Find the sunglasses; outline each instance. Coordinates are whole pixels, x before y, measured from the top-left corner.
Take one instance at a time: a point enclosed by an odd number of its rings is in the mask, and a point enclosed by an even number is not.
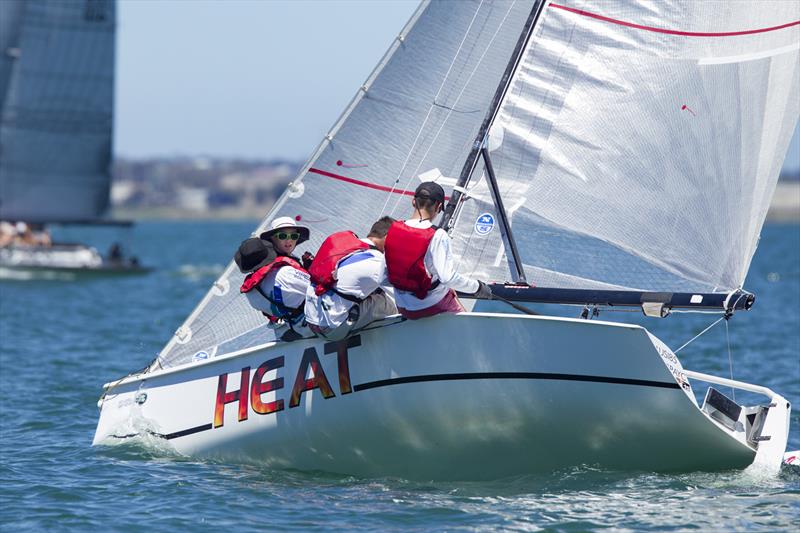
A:
[[[290,239],[295,241],[300,239],[300,233],[295,232],[291,233],[289,233],[281,232],[276,234],[276,237],[280,240],[285,240]]]

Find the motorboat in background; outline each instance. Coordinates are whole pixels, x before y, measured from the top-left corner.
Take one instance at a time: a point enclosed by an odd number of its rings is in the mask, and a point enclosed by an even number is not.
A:
[[[116,0],[69,1],[53,0],[8,0],[0,3],[0,180],[0,221],[5,221],[0,252],[0,270],[15,270],[68,272],[139,273],[148,271],[137,262],[120,256],[103,258],[93,247],[80,244],[50,242],[45,224],[131,224],[107,220],[111,178],[115,60]]]
[[[298,252],[314,251],[328,234],[345,229],[364,231],[383,214],[403,218],[418,180],[438,180],[450,197],[440,226],[449,231],[459,271],[493,283],[494,295],[524,310],[520,302],[581,306],[580,318],[491,312],[486,301],[464,300],[470,311],[408,322],[391,316],[337,343],[314,338],[280,343],[237,290],[243,278],[232,262],[148,368],[105,385],[93,444],[110,445],[133,439],[154,440],[181,454],[359,475],[435,479],[487,479],[589,463],[609,468],[666,471],[758,467],[774,473],[781,466],[788,436],[791,406],[784,397],[768,388],[685,369],[673,350],[642,326],[594,319],[597,310],[630,306],[659,321],[674,311],[716,313],[718,323],[751,308],[755,296],[742,289],[800,108],[800,22],[794,5],[783,1],[752,2],[555,1],[442,2],[425,0],[288,189],[253,234],[258,235],[276,217],[289,216],[311,227],[311,237]],[[742,405],[718,391],[723,385],[763,396],[764,401]]]

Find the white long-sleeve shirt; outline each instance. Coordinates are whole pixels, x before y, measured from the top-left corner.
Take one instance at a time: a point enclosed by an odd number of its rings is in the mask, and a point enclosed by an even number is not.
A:
[[[270,272],[259,284],[260,288],[275,301],[283,303],[286,307],[295,308],[302,306],[306,296],[306,292],[310,284],[309,274],[292,267],[286,266]],[[251,306],[270,315],[279,315],[280,311],[257,290],[251,290],[245,294]]]
[[[446,231],[440,228],[435,231],[424,258],[424,266],[434,282],[440,279],[440,284],[428,293],[425,298],[419,299],[412,293],[395,289],[395,297],[397,306],[412,311],[423,309],[435,305],[445,296],[448,290],[452,289],[466,293],[475,293],[479,287],[478,281],[460,274],[456,271],[450,247],[450,238]],[[427,220],[410,219],[405,221],[405,224],[411,227],[423,229],[430,228],[433,224]]]
[[[362,299],[368,296],[380,287],[389,288],[384,256],[379,250],[367,249],[353,254],[338,263],[336,274],[337,274],[336,289],[342,293]],[[333,329],[344,323],[354,302],[350,301],[331,291],[317,297],[314,287],[310,285],[307,290],[306,297],[305,312],[308,323],[317,325],[324,329],[328,328]],[[369,239],[361,239],[364,243],[373,244]]]

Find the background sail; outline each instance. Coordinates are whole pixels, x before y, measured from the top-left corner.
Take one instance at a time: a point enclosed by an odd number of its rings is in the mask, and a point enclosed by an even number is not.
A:
[[[564,0],[547,4],[491,129],[491,157],[529,281],[540,286],[685,291],[725,291],[742,287],[797,119],[800,102],[800,4],[796,2],[705,1],[669,1],[603,2]],[[462,269],[493,280],[511,279],[498,231],[480,236],[474,226],[486,204],[466,201],[453,234]],[[473,195],[485,200],[490,196],[484,183],[477,183]]]
[[[410,194],[420,182],[418,175],[441,176],[445,189],[451,188],[471,147],[534,2],[530,1],[459,1],[423,2],[333,129],[260,227],[264,228],[276,216],[291,216],[311,228],[311,239],[299,249],[315,252],[326,235],[347,228],[365,236],[373,222],[384,215],[404,218],[411,212]],[[250,346],[271,339],[263,317],[249,306],[238,292],[242,277],[232,263],[159,356],[158,365],[171,366],[205,356]],[[231,243],[231,255],[237,243]]]
[[[93,220],[107,211],[109,199],[113,107],[116,6],[114,0],[43,0],[0,2],[2,61],[0,65],[0,97],[3,103],[0,118],[0,218],[40,222]]]

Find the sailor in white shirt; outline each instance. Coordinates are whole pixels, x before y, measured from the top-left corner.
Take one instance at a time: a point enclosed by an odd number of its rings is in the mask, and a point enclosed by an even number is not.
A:
[[[270,327],[276,329],[276,335],[283,340],[290,340],[311,334],[300,330],[306,327],[303,313],[306,292],[309,285],[309,274],[297,258],[291,255],[297,244],[308,239],[309,229],[297,225],[289,216],[273,220],[271,229],[261,234],[260,238],[246,239],[241,245],[235,256],[236,263],[242,273],[249,272],[240,289],[246,296],[251,306],[260,311],[269,319]]]
[[[417,188],[412,204],[414,211],[413,217],[403,222],[395,222],[388,232],[385,252],[389,279],[395,288],[396,305],[403,316],[412,320],[445,312],[459,312],[464,310],[454,291],[472,294],[477,298],[491,298],[491,289],[484,283],[460,274],[456,271],[450,247],[450,238],[444,230],[433,226],[432,221],[443,208],[444,192],[441,186],[433,182],[424,182]]]
[[[386,234],[393,220],[389,217],[383,217],[373,225],[367,239],[358,239],[350,231],[332,235],[328,239],[340,238],[337,244],[323,243],[311,267],[312,283],[306,294],[305,315],[310,329],[319,336],[329,340],[340,340],[374,321],[398,313],[392,295],[392,289],[387,280],[383,250]],[[330,268],[335,264],[335,269],[329,286],[319,287],[315,266],[320,266],[327,256],[333,257],[335,262],[328,262]],[[362,242],[361,249],[352,250],[358,246]]]

